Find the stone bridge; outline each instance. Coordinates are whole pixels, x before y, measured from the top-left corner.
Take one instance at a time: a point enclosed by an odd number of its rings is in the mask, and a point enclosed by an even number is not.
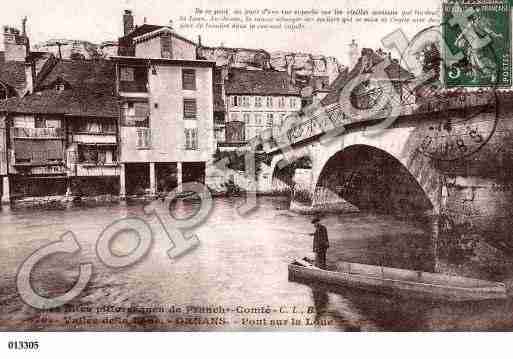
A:
[[[509,92],[483,92],[448,93],[446,97],[403,109],[397,119],[385,128],[376,129],[386,119],[377,117],[370,120],[352,121],[337,109],[321,108],[324,116],[313,115],[307,116],[283,133],[277,145],[268,149],[268,154],[273,156],[269,167],[263,172],[268,174],[260,186],[279,192],[290,192],[292,201],[291,207],[306,211],[321,211],[339,207],[399,214],[412,214],[429,218],[432,224],[432,239],[439,246],[439,232],[449,233],[457,239],[479,236],[499,247],[513,247],[510,243],[513,183],[513,104]]]

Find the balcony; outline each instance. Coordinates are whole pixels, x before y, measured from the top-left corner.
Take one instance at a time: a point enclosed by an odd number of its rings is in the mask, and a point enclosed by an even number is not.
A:
[[[120,81],[119,86],[119,90],[120,92],[133,93],[144,93],[148,92],[147,82],[138,82],[124,81]]]
[[[12,138],[17,139],[21,138],[26,139],[61,139],[65,138],[65,131],[61,128],[27,128],[15,127],[11,129],[11,134]]]
[[[117,144],[117,138],[115,133],[106,132],[96,133],[80,132],[82,133],[73,133],[73,142],[77,143],[81,143],[88,144],[86,143],[95,144]]]
[[[116,163],[105,164],[97,163],[77,163],[76,165],[72,165],[72,167],[75,167],[75,171],[72,170],[70,174],[71,176],[84,177],[93,177],[116,176],[120,176],[120,166]]]
[[[10,159],[12,165],[18,167],[50,166],[54,166],[64,163],[64,154],[63,141],[59,139],[49,139],[45,138],[44,140],[34,139],[17,139],[14,143],[14,147]]]

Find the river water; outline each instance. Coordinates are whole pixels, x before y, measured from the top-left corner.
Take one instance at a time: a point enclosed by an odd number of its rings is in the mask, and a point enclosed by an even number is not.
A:
[[[201,242],[198,247],[177,260],[171,261],[166,253],[172,245],[156,219],[145,217],[141,204],[82,207],[60,210],[17,210],[0,213],[0,330],[307,330],[380,331],[425,330],[507,330],[513,328],[513,305],[511,300],[479,303],[447,304],[385,296],[350,289],[340,290],[319,285],[295,283],[288,280],[287,265],[296,258],[312,257],[311,217],[290,212],[286,198],[261,197],[256,211],[241,217],[236,210],[240,198],[216,198],[210,217],[193,231]],[[328,253],[328,266],[339,260],[388,265],[414,269],[427,269],[431,266],[428,231],[422,223],[376,214],[328,214],[322,219],[328,230],[331,246]],[[75,255],[55,254],[42,260],[33,270],[31,284],[40,295],[50,297],[61,295],[70,289],[77,280],[79,263],[93,263],[93,274],[84,292],[65,306],[52,311],[39,311],[23,303],[16,291],[16,270],[30,254],[58,238],[67,231],[73,231],[82,249]],[[154,242],[147,256],[135,265],[121,269],[108,268],[98,259],[95,250],[96,241],[103,229],[112,222],[128,216],[140,216],[148,219],[154,231]],[[127,255],[136,247],[139,241],[129,232],[117,237],[111,244],[112,252],[118,255]],[[180,202],[176,207],[177,216],[190,210],[191,204]]]

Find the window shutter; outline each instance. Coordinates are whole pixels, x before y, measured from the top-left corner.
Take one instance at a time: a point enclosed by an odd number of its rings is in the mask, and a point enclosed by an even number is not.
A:
[[[145,135],[146,142],[145,147],[150,147],[151,145],[151,130],[149,129],[145,129],[145,133],[146,137]]]
[[[193,139],[192,148],[194,149],[198,149],[198,129],[196,128],[192,130]]]
[[[137,130],[137,135],[138,133],[137,140],[137,147],[143,147],[143,142],[142,137],[143,139],[143,134],[141,129]]]
[[[182,72],[182,79],[183,89],[188,90],[196,90],[196,75],[195,70],[187,69],[183,69]]]
[[[197,117],[197,107],[196,100],[194,99],[185,99],[184,102],[184,118],[187,119],[196,119]]]
[[[273,115],[274,114],[270,113],[268,115],[267,121],[267,125],[268,127],[272,127],[273,125]]]

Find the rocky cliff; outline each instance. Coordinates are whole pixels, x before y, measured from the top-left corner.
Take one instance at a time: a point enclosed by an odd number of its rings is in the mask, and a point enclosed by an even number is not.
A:
[[[262,49],[249,49],[237,48],[215,47],[201,47],[199,50],[199,55],[208,60],[215,61],[218,66],[226,65],[230,63],[232,67],[251,69],[262,69],[269,67],[278,71],[286,71],[293,70],[296,75],[307,77],[317,76],[318,77],[328,77],[330,84],[345,67],[338,63],[337,59],[328,56],[311,54],[279,51],[273,52],[268,52]]]
[[[271,68],[278,71],[292,71],[299,77],[307,78],[316,77],[327,77],[330,84],[345,67],[338,63],[337,59],[329,56],[280,51],[271,52],[261,49],[231,48],[222,47],[200,47],[198,51],[199,56],[210,61],[215,61],[219,67],[230,63],[232,67],[258,70],[259,69]],[[34,45],[34,50],[49,52],[59,58],[59,46],[61,51],[62,58],[67,59],[74,57],[88,59],[117,55],[117,44],[113,42],[108,42],[98,45],[87,41],[67,39],[53,39]]]
[[[59,55],[59,46],[61,53],[63,59],[69,59],[73,57],[85,59],[89,59],[101,57],[103,56],[99,45],[87,41],[66,39],[53,39],[34,45],[33,49],[37,51],[48,52],[54,54],[58,59]]]

